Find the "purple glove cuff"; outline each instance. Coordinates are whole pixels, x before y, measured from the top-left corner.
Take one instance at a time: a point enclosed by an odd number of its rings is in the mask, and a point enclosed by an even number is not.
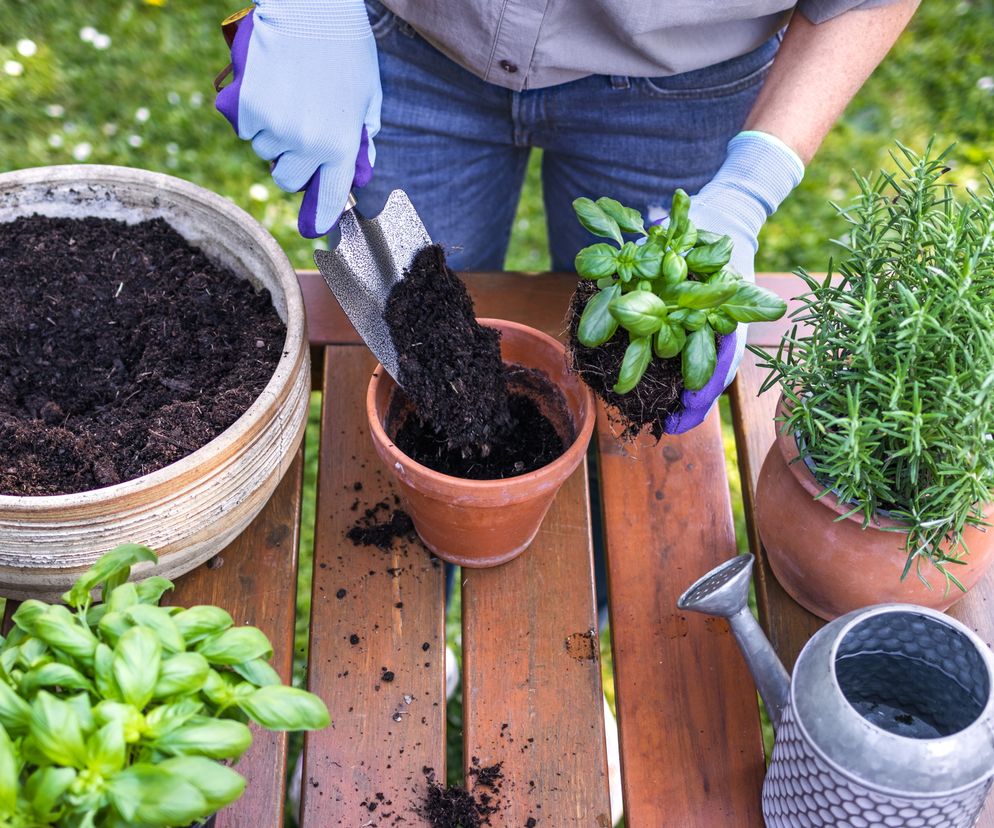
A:
[[[737,348],[738,330],[722,337],[717,355],[716,367],[710,379],[703,388],[695,391],[685,390],[681,397],[683,409],[672,414],[666,419],[665,432],[673,434],[679,434],[689,430],[702,423],[725,388],[733,363]]]
[[[304,194],[298,216],[298,232],[305,238],[313,239],[324,235],[316,227],[322,168],[320,166],[304,188]],[[367,129],[364,124],[362,130],[359,150],[357,156],[354,176],[352,184],[353,188],[360,188],[366,186],[372,178],[373,170],[369,160],[369,140]]]
[[[215,107],[229,122],[238,135],[238,124],[239,98],[242,81],[244,77],[249,44],[254,26],[254,10],[240,21],[231,48],[231,60],[233,71],[233,81],[218,93],[215,103]]]

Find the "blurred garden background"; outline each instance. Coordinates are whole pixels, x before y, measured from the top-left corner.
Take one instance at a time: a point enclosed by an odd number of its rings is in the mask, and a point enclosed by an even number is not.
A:
[[[297,195],[284,194],[271,183],[266,167],[213,109],[212,79],[229,58],[217,24],[241,3],[222,0],[103,0],[76,4],[58,0],[0,0],[0,172],[40,165],[75,163],[121,164],[168,172],[223,194],[261,221],[279,240],[297,267],[312,267],[313,242],[301,239],[296,230]],[[837,124],[798,187],[761,234],[756,270],[825,269],[832,250],[829,240],[843,230],[829,202],[845,202],[855,191],[851,170],[869,173],[886,164],[895,138],[919,151],[934,133],[937,148],[955,142],[948,181],[965,187],[980,187],[994,150],[994,0],[923,3],[910,27]],[[536,151],[533,157],[513,232],[506,269],[536,271],[549,267]],[[309,534],[305,529],[302,550],[298,617],[305,622],[309,605]],[[303,680],[307,623],[301,623],[297,680]],[[453,750],[458,750],[459,700],[451,708]],[[450,639],[458,650],[458,597],[450,617]],[[611,696],[610,657],[605,651],[605,687]],[[304,523],[314,520],[312,499]],[[307,485],[313,487],[313,461]]]

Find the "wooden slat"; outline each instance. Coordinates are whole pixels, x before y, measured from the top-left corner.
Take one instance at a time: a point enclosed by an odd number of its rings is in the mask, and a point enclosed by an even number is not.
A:
[[[677,610],[676,600],[685,588],[715,565],[737,554],[717,410],[700,426],[683,435],[665,437],[657,446],[643,439],[629,445],[618,443],[602,410],[598,425],[599,455],[608,568],[615,677],[627,825],[637,828],[664,826],[699,828],[763,826],[759,794],[765,769],[755,689],[725,621]]]
[[[512,562],[493,569],[463,569],[464,746],[467,759],[467,786],[473,788],[472,757],[483,767],[502,762],[503,779],[495,799],[500,812],[492,818],[494,826],[525,826],[531,817],[540,825],[611,826],[608,791],[586,477],[581,466],[563,486],[530,548]]]
[[[175,591],[164,596],[163,603],[186,606],[215,604],[227,610],[236,623],[258,626],[268,635],[274,647],[273,665],[286,683],[291,679],[292,666],[302,466],[302,453],[298,452],[290,468],[267,505],[244,532],[215,558],[177,580]],[[282,826],[285,791],[287,734],[266,732],[253,727],[253,745],[238,764],[238,770],[250,781],[242,798],[218,814],[215,819],[216,828],[237,828],[248,825],[270,828]]]
[[[444,613],[444,569],[418,542],[396,544],[391,553],[354,545],[344,536],[364,509],[386,498],[392,503],[393,489],[369,439],[365,415],[365,392],[376,360],[364,349],[352,346],[327,348],[319,472],[308,686],[326,700],[334,723],[328,729],[305,737],[303,824],[310,827],[425,824],[415,811],[426,789],[422,767],[433,767],[441,780],[445,778]],[[383,679],[384,670],[394,673],[392,682]]]
[[[473,299],[477,316],[509,319],[528,325],[558,337],[565,329],[565,318],[569,301],[576,283],[576,274],[549,273],[537,274],[505,273],[461,273]],[[312,344],[360,344],[359,337],[317,271],[297,271],[306,307],[309,338]]]

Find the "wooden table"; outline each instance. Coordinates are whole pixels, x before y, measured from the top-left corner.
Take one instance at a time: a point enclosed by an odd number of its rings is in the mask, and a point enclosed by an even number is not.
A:
[[[600,502],[589,504],[585,466],[565,484],[534,543],[524,555],[499,569],[462,571],[464,741],[466,762],[504,763],[496,826],[608,826],[610,821],[591,554],[591,509],[599,510],[608,562],[611,622],[626,815],[628,828],[746,828],[763,825],[760,804],[764,757],[755,689],[724,621],[678,612],[675,599],[698,576],[737,553],[721,429],[717,412],[689,434],[629,445],[618,444],[602,411],[595,440],[601,487]],[[425,767],[445,779],[444,569],[418,543],[389,553],[352,545],[344,536],[358,514],[350,508],[358,496],[363,508],[393,494],[367,436],[363,400],[374,363],[316,273],[301,276],[313,349],[315,388],[323,390],[308,685],[328,703],[334,724],[304,740],[303,824],[307,827],[424,825],[414,810],[425,793]],[[181,579],[171,600],[186,604],[215,602],[229,609],[237,622],[259,625],[275,641],[277,669],[286,680],[291,673],[302,461],[299,456],[269,504],[247,531],[220,556]],[[575,276],[495,274],[467,275],[479,315],[514,319],[558,336]],[[287,737],[260,734],[239,768],[251,779],[245,797],[217,816],[217,826],[282,826]],[[747,353],[730,393],[747,518],[751,516],[755,480],[773,436],[773,393],[755,397],[763,375]],[[782,592],[766,565],[750,519],[750,544],[758,558],[757,591],[763,623],[788,666],[820,623]],[[991,643],[994,633],[988,602],[994,587],[988,578],[953,612]],[[751,326],[750,341],[773,346],[787,325],[785,321]],[[789,275],[764,275],[759,281],[789,299],[801,283]],[[978,825],[994,828],[994,810],[989,806]]]

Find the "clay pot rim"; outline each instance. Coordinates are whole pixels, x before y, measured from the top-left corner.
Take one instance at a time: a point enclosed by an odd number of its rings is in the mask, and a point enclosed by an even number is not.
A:
[[[840,516],[847,515],[844,519],[862,524],[863,520],[862,510],[851,513],[853,504],[840,502],[834,491],[830,490],[821,497],[817,497],[825,490],[825,486],[817,481],[808,465],[801,457],[795,434],[785,432],[780,423],[776,422],[776,444],[790,472],[801,487],[820,503]],[[885,530],[896,529],[895,534],[906,534],[906,523],[875,511],[870,522],[870,528]],[[777,407],[777,418],[787,415],[788,410],[786,398],[781,394]],[[994,518],[994,500],[983,504],[982,512],[987,520]]]
[[[579,464],[592,436],[596,418],[596,411],[592,393],[582,381],[577,380],[582,400],[580,423],[573,423],[577,428],[574,440],[559,457],[546,465],[525,474],[504,478],[477,480],[443,474],[419,463],[400,450],[386,432],[377,413],[376,398],[380,381],[386,373],[379,362],[374,370],[367,390],[366,413],[374,442],[378,443],[390,458],[391,464],[402,463],[407,466],[430,488],[448,490],[455,486],[468,495],[506,493],[509,487],[517,489],[528,489],[535,485],[541,486],[552,478],[565,478]],[[480,317],[476,321],[487,327],[515,330],[552,347],[565,359],[567,354],[562,343],[545,333],[529,326],[508,320]]]
[[[266,421],[273,402],[286,394],[290,378],[296,373],[300,359],[300,345],[307,337],[303,301],[294,270],[286,254],[264,227],[248,213],[220,195],[183,179],[163,173],[120,165],[71,164],[28,168],[0,174],[0,192],[41,184],[112,187],[116,184],[139,187],[167,198],[174,196],[201,204],[228,222],[241,226],[261,249],[281,278],[287,310],[286,331],[279,360],[270,379],[246,411],[227,428],[200,448],[153,472],[112,485],[69,494],[41,495],[0,495],[0,510],[15,510],[19,513],[46,512],[58,509],[74,509],[110,503],[120,498],[185,485],[214,466],[213,458],[241,442],[253,442]]]

